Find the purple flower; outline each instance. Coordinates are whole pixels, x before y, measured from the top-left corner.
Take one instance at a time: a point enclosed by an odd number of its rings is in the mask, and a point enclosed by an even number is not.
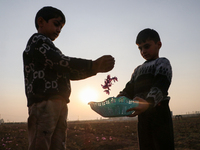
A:
[[[112,137],[110,135],[109,140],[112,140]]]
[[[103,86],[101,83],[102,88],[105,89],[104,92],[107,92],[105,93],[109,95],[110,93],[111,88],[110,90],[110,88],[112,84],[112,81],[115,81],[113,82],[118,81],[117,77],[113,77],[111,78],[109,74],[107,77],[107,79],[105,79],[104,84]]]
[[[106,140],[106,138],[104,137],[102,137],[102,140]]]

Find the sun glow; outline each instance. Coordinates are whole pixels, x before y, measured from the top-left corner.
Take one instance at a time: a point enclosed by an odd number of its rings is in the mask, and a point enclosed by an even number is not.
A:
[[[90,87],[87,87],[85,88],[81,91],[79,96],[81,101],[84,103],[88,104],[88,102],[95,101],[97,101],[98,95],[97,91],[94,89]]]

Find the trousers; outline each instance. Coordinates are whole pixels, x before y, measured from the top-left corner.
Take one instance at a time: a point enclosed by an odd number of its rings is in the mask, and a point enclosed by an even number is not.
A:
[[[173,125],[172,118],[170,110],[168,103],[170,101],[163,101],[157,106],[143,113],[138,116],[138,128],[139,144],[140,150],[174,150],[174,140]]]
[[[66,138],[67,124],[66,119],[67,121],[68,110],[66,102],[61,98],[53,98],[46,101],[43,101],[39,103],[35,103],[28,108],[29,115],[28,120],[28,128],[29,150],[65,150],[66,148]]]

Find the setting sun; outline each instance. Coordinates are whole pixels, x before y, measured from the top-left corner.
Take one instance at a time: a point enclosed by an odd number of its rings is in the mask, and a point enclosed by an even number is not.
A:
[[[97,101],[98,95],[96,90],[90,87],[85,87],[87,88],[84,88],[81,92],[79,96],[81,101],[82,101],[82,102],[87,104],[89,102],[93,101]]]

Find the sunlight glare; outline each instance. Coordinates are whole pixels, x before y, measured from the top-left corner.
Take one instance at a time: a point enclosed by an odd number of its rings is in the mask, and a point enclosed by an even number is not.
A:
[[[87,88],[84,88],[81,92],[79,96],[80,96],[80,100],[84,103],[88,104],[88,102],[95,101],[97,101],[98,96],[97,91],[93,88],[89,87],[85,87]]]

